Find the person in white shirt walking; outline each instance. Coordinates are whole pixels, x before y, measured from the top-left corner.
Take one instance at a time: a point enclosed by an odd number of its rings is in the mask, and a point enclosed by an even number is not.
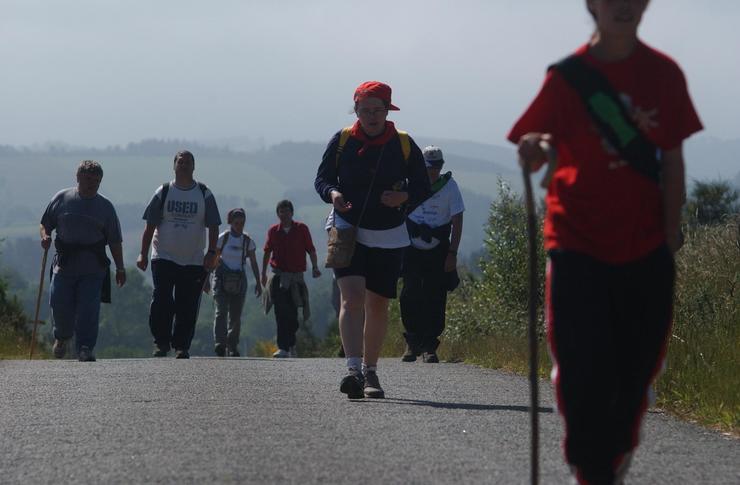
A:
[[[152,245],[152,277],[154,286],[150,312],[149,322],[155,345],[154,357],[165,357],[171,347],[175,347],[177,359],[189,359],[189,349],[194,333],[203,285],[208,272],[215,267],[218,230],[221,221],[214,196],[206,186],[193,178],[195,163],[193,154],[187,150],[176,153],[173,164],[176,179],[163,185],[156,190],[144,214],[146,225],[142,237],[141,251],[136,266],[143,271],[147,270],[149,249]],[[206,227],[208,231],[208,249],[204,256],[206,244]]]
[[[227,354],[231,357],[240,357],[238,350],[242,311],[247,291],[246,262],[249,258],[251,269],[255,279],[254,293],[259,298],[262,293],[259,271],[255,254],[256,246],[254,241],[248,234],[243,232],[246,220],[246,214],[243,208],[230,209],[227,215],[227,221],[230,225],[229,229],[220,234],[217,244],[218,265],[214,273],[213,282],[213,289],[215,305],[214,330],[215,352],[217,356],[222,357]]]
[[[404,258],[402,273],[403,286],[400,297],[400,306],[407,347],[402,359],[405,362],[414,362],[420,354],[424,361],[430,363],[439,362],[436,352],[440,342],[439,338],[444,329],[447,295],[459,282],[456,270],[458,249],[462,235],[464,204],[458,185],[452,177],[451,171],[441,176],[441,170],[444,163],[443,153],[439,147],[429,146],[422,151],[431,183],[432,195],[408,215],[407,223],[411,239],[411,247],[407,249]]]

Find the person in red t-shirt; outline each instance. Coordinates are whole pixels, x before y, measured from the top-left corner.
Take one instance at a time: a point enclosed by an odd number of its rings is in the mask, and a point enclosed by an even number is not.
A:
[[[306,261],[305,254],[308,253],[312,264],[312,276],[316,278],[322,275],[318,268],[316,251],[308,228],[305,224],[293,220],[294,210],[292,203],[288,200],[282,200],[277,204],[276,211],[280,222],[270,227],[267,234],[265,243],[261,278],[263,287],[267,289],[270,299],[275,310],[278,349],[272,356],[278,358],[295,356],[296,333],[298,329],[298,307],[302,305],[304,319],[308,318],[308,292],[302,275],[306,270]],[[268,264],[272,273],[269,283],[267,273]]]
[[[659,150],[660,182],[645,176],[623,159],[597,128],[579,94],[556,68],[549,71],[537,97],[508,134],[508,139],[517,144],[520,162],[536,170],[546,161],[545,142],[555,149],[558,163],[547,189],[544,234],[549,257],[546,286],[546,315],[559,409],[565,420],[565,455],[579,483],[621,483],[637,444],[640,424],[648,403],[648,390],[662,364],[671,324],[674,276],[674,254],[680,246],[680,213],[684,198],[684,167],[682,141],[703,128],[689,96],[683,72],[672,59],[639,41],[636,31],[649,0],[614,1],[587,0],[587,7],[597,25],[590,42],[577,50],[573,55],[602,74],[617,93],[637,128]]]

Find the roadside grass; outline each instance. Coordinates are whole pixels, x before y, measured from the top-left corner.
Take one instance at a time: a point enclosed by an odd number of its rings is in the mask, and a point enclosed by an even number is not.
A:
[[[668,352],[665,373],[657,381],[658,405],[674,413],[710,426],[740,434],[740,224],[736,221],[721,225],[700,227],[688,234],[686,243],[676,259],[677,273],[676,298],[673,328]]]
[[[0,326],[0,360],[26,360],[29,358],[30,346],[30,338],[24,333],[15,331],[14,329]],[[37,342],[34,351],[34,360],[41,359],[47,359],[51,357],[51,353],[43,342]]]

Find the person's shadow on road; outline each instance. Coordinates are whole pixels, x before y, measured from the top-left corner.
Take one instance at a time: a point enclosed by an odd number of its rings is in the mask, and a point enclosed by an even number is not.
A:
[[[512,405],[481,404],[446,402],[440,402],[398,398],[386,398],[384,399],[366,399],[367,402],[420,406],[436,408],[456,410],[470,410],[493,411],[506,411],[529,412],[530,406]],[[541,406],[537,408],[539,413],[553,413],[553,408]]]

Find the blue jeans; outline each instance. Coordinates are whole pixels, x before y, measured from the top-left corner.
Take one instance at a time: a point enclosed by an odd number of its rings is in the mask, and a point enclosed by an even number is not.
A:
[[[98,334],[100,303],[103,279],[107,273],[96,273],[91,274],[72,276],[66,276],[62,274],[54,274],[52,279],[50,293],[50,302],[53,319],[53,333],[55,339],[64,340],[70,339],[74,334],[76,338],[76,348],[78,352],[82,345],[93,349],[96,344]]]

